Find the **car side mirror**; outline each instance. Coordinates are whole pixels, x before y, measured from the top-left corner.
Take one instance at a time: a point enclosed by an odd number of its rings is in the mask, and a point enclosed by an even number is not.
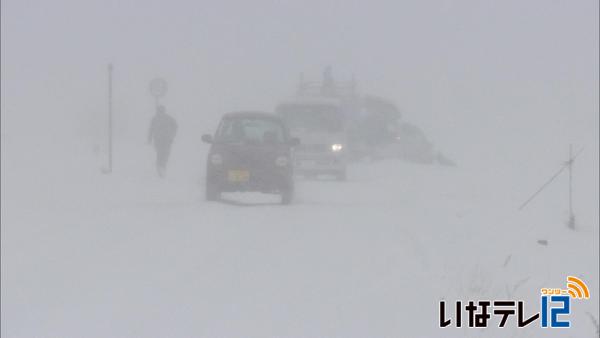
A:
[[[299,145],[300,145],[300,139],[295,137],[289,139],[288,143],[291,147],[295,147]]]
[[[208,134],[203,134],[205,135],[202,135],[201,139],[204,143],[208,143],[209,144],[213,143],[213,140],[212,135]]]

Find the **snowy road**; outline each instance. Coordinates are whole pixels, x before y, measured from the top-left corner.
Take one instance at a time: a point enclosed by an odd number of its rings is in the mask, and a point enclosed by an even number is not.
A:
[[[499,190],[487,176],[475,176],[466,169],[420,166],[391,161],[357,164],[351,169],[349,182],[298,180],[296,202],[290,206],[280,206],[268,195],[229,194],[225,203],[207,203],[202,200],[202,187],[182,179],[155,180],[145,176],[135,180],[117,175],[84,180],[70,192],[60,191],[78,198],[51,201],[52,191],[34,198],[27,208],[17,195],[3,209],[2,248],[2,332],[4,337],[400,337],[409,331],[413,337],[466,336],[495,336],[495,332],[437,329],[439,299],[507,297],[506,291],[514,288],[517,296],[535,301],[537,287],[564,275],[563,270],[541,268],[534,260],[551,257],[547,248],[534,244],[541,230],[527,225],[519,238],[510,233],[538,216],[515,213],[514,188]],[[582,244],[573,255],[587,254],[589,259],[574,268],[589,267],[598,248],[597,231],[591,228],[577,235]],[[582,310],[576,318],[581,333],[594,332],[591,323]],[[597,285],[597,271],[574,271],[585,276],[589,285]],[[527,337],[532,331],[514,331],[510,333]],[[514,286],[526,278],[525,284],[517,291]],[[512,264],[504,265],[510,254]],[[591,302],[587,310],[595,311]]]

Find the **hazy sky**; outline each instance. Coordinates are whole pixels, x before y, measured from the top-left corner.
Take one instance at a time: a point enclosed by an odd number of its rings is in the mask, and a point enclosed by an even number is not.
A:
[[[85,135],[102,121],[106,107],[106,63],[115,63],[115,110],[118,115],[118,130],[123,134],[145,128],[153,103],[147,91],[148,81],[157,75],[168,79],[170,90],[165,101],[169,110],[200,134],[214,129],[214,123],[220,114],[233,109],[272,109],[278,99],[291,95],[300,71],[310,78],[319,78],[324,65],[333,65],[335,77],[342,79],[355,75],[362,91],[390,98],[398,104],[406,118],[423,126],[432,139],[451,148],[458,148],[479,138],[501,144],[495,133],[528,137],[535,130],[532,147],[540,148],[560,134],[560,142],[594,143],[598,133],[598,0],[560,1],[173,1],[52,1],[2,0],[2,132],[5,137],[15,138],[25,134]],[[31,121],[55,127],[49,128],[32,128]]]

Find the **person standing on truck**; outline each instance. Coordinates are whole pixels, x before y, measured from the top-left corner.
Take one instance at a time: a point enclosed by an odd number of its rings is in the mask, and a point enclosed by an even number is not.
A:
[[[166,113],[165,106],[159,105],[156,110],[156,113],[151,122],[148,134],[148,144],[153,143],[156,151],[156,167],[159,177],[163,178],[166,172],[166,168],[172,144],[178,128],[176,120]]]
[[[336,94],[335,82],[333,76],[332,72],[332,68],[331,66],[327,66],[324,71],[323,74],[323,80],[321,89],[321,93],[323,96],[334,97]]]

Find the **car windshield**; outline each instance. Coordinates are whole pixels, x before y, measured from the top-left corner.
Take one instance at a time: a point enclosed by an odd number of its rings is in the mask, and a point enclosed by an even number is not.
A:
[[[216,136],[216,141],[220,143],[235,143],[260,145],[279,144],[284,143],[284,133],[283,126],[275,120],[260,118],[244,117],[242,118],[228,118],[224,119],[218,129]]]
[[[329,105],[285,105],[279,107],[278,111],[288,126],[292,130],[305,130],[315,132],[340,132],[343,126],[343,119],[338,107]]]

